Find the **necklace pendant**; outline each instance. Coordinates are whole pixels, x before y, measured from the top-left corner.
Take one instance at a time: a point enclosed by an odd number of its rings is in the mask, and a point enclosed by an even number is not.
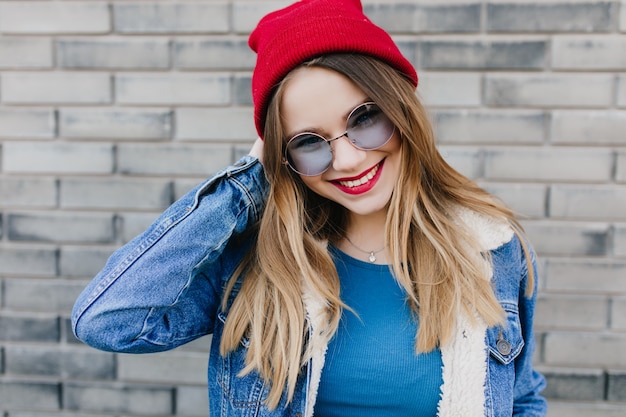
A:
[[[374,251],[370,252],[369,259],[370,263],[374,263],[376,260],[376,258],[374,252],[372,252]]]

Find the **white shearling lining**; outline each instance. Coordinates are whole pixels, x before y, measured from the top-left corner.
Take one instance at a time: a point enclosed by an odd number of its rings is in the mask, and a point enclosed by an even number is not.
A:
[[[487,327],[481,319],[475,317],[475,323],[470,322],[465,316],[461,315],[457,318],[457,325],[451,341],[441,348],[443,367],[443,384],[441,388],[441,397],[438,407],[438,417],[483,417],[485,413],[485,389],[487,366],[485,335]]]
[[[303,292],[303,299],[306,310],[310,328],[309,353],[311,357],[309,365],[309,376],[306,398],[306,402],[305,417],[312,417],[317,395],[322,370],[328,345],[321,340],[320,331],[325,328],[324,321],[326,316],[324,312],[325,310],[325,302],[310,289],[305,288]]]
[[[514,234],[514,230],[506,219],[500,219],[484,215],[463,207],[459,207],[454,210],[472,235],[476,238],[479,245],[482,251],[487,251],[495,249],[510,241]]]

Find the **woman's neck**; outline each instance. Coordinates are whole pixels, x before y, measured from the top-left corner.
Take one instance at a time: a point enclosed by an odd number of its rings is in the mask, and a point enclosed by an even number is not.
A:
[[[381,264],[389,263],[389,259],[386,246],[385,235],[386,211],[382,211],[377,213],[368,215],[360,215],[351,213],[344,238],[338,243],[338,247],[343,251],[354,258],[374,263]]]

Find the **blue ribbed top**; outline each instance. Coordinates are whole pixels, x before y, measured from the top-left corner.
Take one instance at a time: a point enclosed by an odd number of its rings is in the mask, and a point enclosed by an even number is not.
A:
[[[407,303],[404,290],[399,286],[391,274],[388,266],[368,263],[352,258],[336,248],[331,248],[340,279],[342,300],[357,313],[358,317],[348,310],[344,311],[338,331],[329,344],[315,407],[315,417],[362,417],[373,416],[432,417],[436,416],[442,381],[442,364],[440,350],[435,350],[425,354],[416,354],[414,347],[417,324]]]

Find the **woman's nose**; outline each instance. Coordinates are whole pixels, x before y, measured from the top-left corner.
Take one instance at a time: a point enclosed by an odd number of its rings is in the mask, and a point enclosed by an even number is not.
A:
[[[352,145],[349,138],[346,135],[333,142],[333,160],[332,165],[334,170],[339,171],[352,171],[360,166],[365,159],[367,151],[359,149]]]

